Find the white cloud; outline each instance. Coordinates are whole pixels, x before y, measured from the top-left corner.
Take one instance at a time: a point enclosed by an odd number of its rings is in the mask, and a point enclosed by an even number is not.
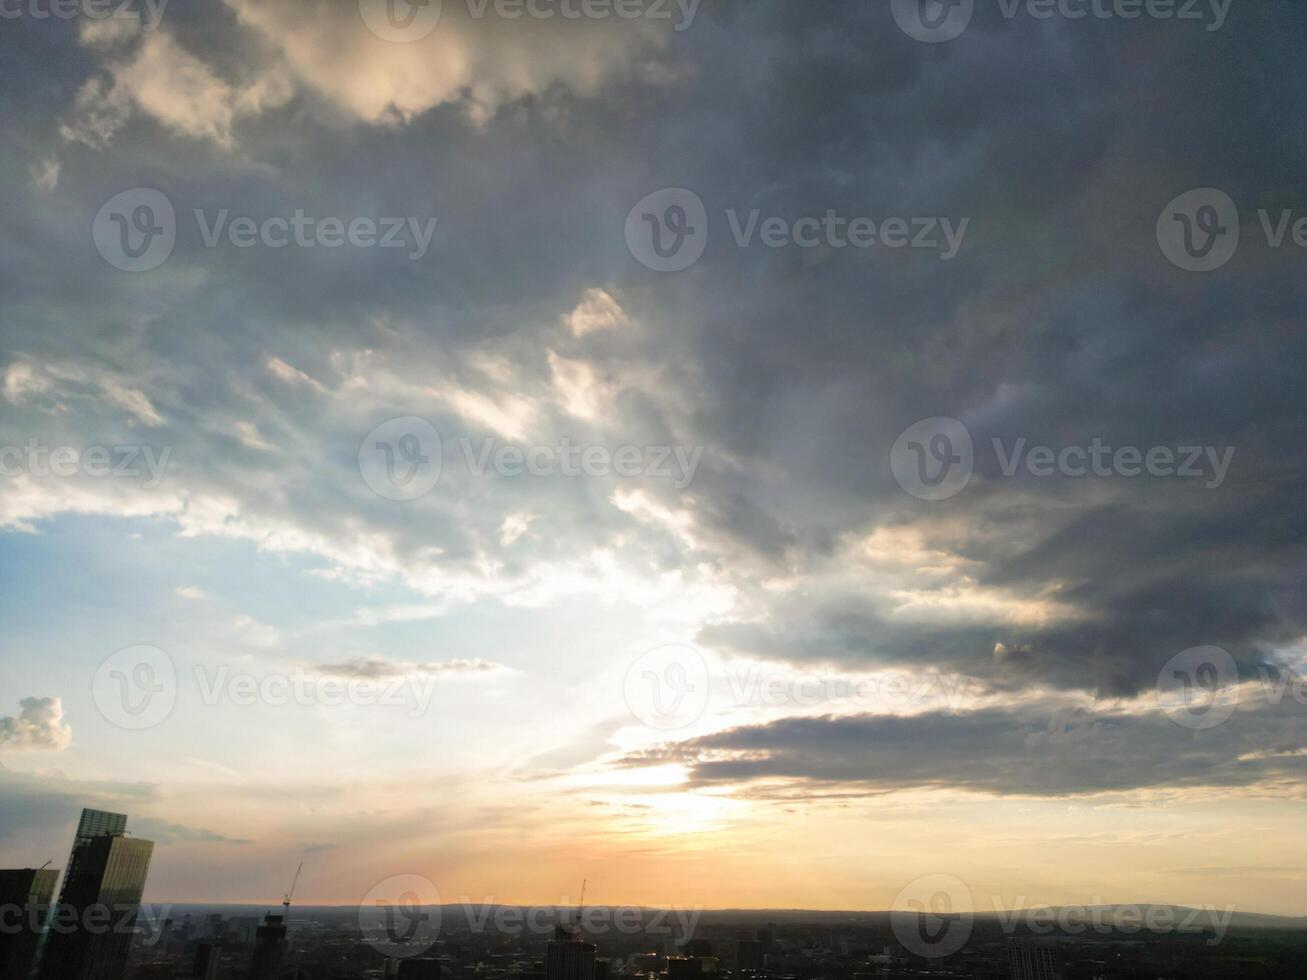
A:
[[[305,0],[226,0],[242,23],[261,34],[264,42],[276,49],[293,76],[357,118],[372,123],[403,122],[446,102],[462,104],[474,118],[484,118],[505,102],[561,84],[583,93],[595,91],[608,72],[631,64],[643,47],[659,44],[666,35],[665,26],[645,21],[593,20],[473,19],[461,4],[446,4],[438,28],[417,42],[398,44],[382,40],[363,26],[357,4],[309,2]]]
[[[266,452],[274,451],[275,447],[264,439],[255,424],[248,421],[239,420],[232,423],[232,431],[236,438],[246,447]]]
[[[267,370],[286,384],[307,386],[316,392],[321,394],[327,391],[326,387],[306,373],[277,357],[270,357],[266,363]]]
[[[322,675],[345,678],[375,680],[394,677],[422,675],[478,675],[507,672],[508,668],[501,664],[479,658],[469,659],[459,658],[445,662],[413,663],[404,663],[376,658],[364,658],[333,664],[314,666],[314,670]]]
[[[33,401],[36,396],[48,396],[54,400],[47,408],[57,410],[65,407],[58,399],[89,399],[121,409],[141,423],[151,427],[161,426],[164,420],[147,395],[132,383],[108,369],[69,362],[47,361],[42,362],[21,359],[13,362],[5,370],[2,389],[5,399],[12,404],[23,404]]]
[[[290,96],[292,87],[277,67],[255,76],[242,87],[232,86],[160,28],[136,38],[131,32],[82,33],[83,43],[96,49],[109,49],[108,80],[97,76],[88,80],[78,94],[73,120],[60,128],[65,139],[98,148],[106,147],[134,110],[141,111],[169,129],[193,138],[205,139],[225,148],[233,147],[232,127],[237,118],[261,114],[265,109],[283,104]]]
[[[33,185],[36,189],[43,191],[52,191],[57,187],[61,170],[60,161],[54,157],[49,157],[34,164],[30,167],[30,171]]]
[[[281,632],[274,626],[260,622],[249,616],[243,614],[236,617],[231,624],[234,632],[245,642],[253,646],[266,649],[278,646],[281,642]]]
[[[511,545],[519,539],[529,528],[536,515],[524,512],[519,512],[507,515],[500,526],[500,543],[506,547]]]
[[[20,701],[21,710],[18,717],[0,717],[0,746],[23,750],[34,749],[61,751],[72,744],[72,730],[63,720],[63,711],[61,699],[57,697],[36,698],[29,697]]]
[[[547,353],[554,388],[565,411],[578,418],[588,421],[596,421],[603,415],[614,394],[614,386],[601,382],[593,368],[587,362],[560,357],[552,350]]]
[[[564,318],[573,334],[579,337],[598,330],[613,329],[630,325],[629,317],[613,297],[602,289],[592,288],[586,291],[583,301],[569,314]]]

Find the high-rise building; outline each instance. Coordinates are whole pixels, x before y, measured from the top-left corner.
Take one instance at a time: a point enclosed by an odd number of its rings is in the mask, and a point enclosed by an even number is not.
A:
[[[287,929],[282,915],[267,914],[265,918],[265,923],[257,929],[248,980],[280,980],[285,957]]]
[[[412,958],[399,961],[396,977],[400,980],[441,980],[441,961],[433,958]]]
[[[699,957],[687,957],[673,956],[667,958],[667,980],[695,980],[703,976],[702,961]]]
[[[1,923],[6,928],[0,929],[0,980],[28,980],[34,967],[42,935],[48,923],[59,872],[55,870],[20,869],[16,870],[0,870],[0,910],[20,910],[17,922],[12,917]]]
[[[40,968],[41,980],[121,980],[124,973],[154,846],[153,842],[126,837],[127,816],[88,809],[82,813],[60,894],[59,905],[46,940]]]
[[[738,941],[736,966],[740,971],[760,971],[763,967],[763,949],[761,941],[754,939],[742,939]]]
[[[1055,945],[1049,941],[1029,940],[1010,940],[1008,944],[1008,954],[1010,977],[1014,980],[1062,980],[1063,974],[1061,967],[1062,959]]]
[[[215,943],[209,942],[200,942],[196,948],[196,954],[192,972],[193,980],[215,980],[220,962],[221,947]]]
[[[555,931],[555,939],[547,944],[545,964],[545,980],[595,980],[595,961],[596,947],[580,939],[578,934],[567,931],[562,926]]]

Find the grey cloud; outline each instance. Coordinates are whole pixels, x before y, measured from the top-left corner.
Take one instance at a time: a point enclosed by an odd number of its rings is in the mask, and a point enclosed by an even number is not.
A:
[[[407,664],[372,658],[315,666],[316,671],[325,675],[349,678],[375,680],[412,675],[468,674],[487,673],[504,670],[503,665],[477,658],[471,660],[460,658],[445,662],[417,663]]]
[[[247,840],[228,837],[206,829],[189,827],[154,818],[134,818],[132,822],[132,831],[138,836],[153,840],[158,843],[171,845],[189,843],[219,843],[237,845],[247,845],[254,842]]]
[[[957,714],[788,718],[768,724],[740,727],[626,756],[619,764],[634,767],[677,761],[688,767],[692,786],[739,786],[744,792],[777,792],[769,783],[787,785],[789,798],[824,795],[831,790],[877,794],[906,789],[953,789],[998,796],[1057,797],[1132,791],[1299,784],[1307,770],[1307,744],[1301,731],[1302,710],[1243,707],[1221,727],[1199,732],[1182,726],[1160,713],[1131,714],[1111,710],[1091,711],[1044,706],[1016,710],[996,708]]]
[[[106,152],[64,142],[57,128],[104,63],[70,34],[24,20],[0,64],[14,149],[6,184],[27,187],[30,165],[60,154],[59,194],[14,201],[1,245],[9,345],[28,362],[128,381],[163,422],[150,437],[174,446],[172,490],[189,494],[188,531],[221,534],[245,522],[250,538],[318,549],[327,563],[463,597],[493,577],[522,582],[607,545],[633,568],[710,575],[737,586],[758,614],[705,629],[704,644],[791,661],[946,666],[1014,691],[1035,683],[1121,696],[1141,690],[1175,652],[1198,643],[1227,646],[1247,672],[1302,635],[1304,415],[1300,376],[1307,339],[1298,326],[1307,297],[1300,259],[1246,242],[1230,267],[1208,277],[1179,274],[1158,254],[1152,226],[1166,201],[1191,186],[1222,185],[1248,210],[1298,200],[1307,146],[1288,121],[1303,117],[1297,48],[1307,11],[1300,5],[1246,4],[1215,34],[1173,23],[1011,23],[981,12],[968,36],[938,47],[909,41],[880,3],[831,6],[817,19],[802,4],[768,0],[706,8],[690,32],[602,52],[603,69],[572,85],[542,40],[542,70],[525,88],[498,91],[475,121],[458,91],[430,90],[395,121],[313,82],[305,64],[290,102],[234,121],[232,154],[135,113]],[[363,433],[392,415],[429,416],[449,444],[489,434],[441,398],[455,388],[540,404],[527,438],[705,444],[704,463],[688,492],[649,483],[639,488],[690,524],[686,538],[613,507],[611,485],[561,481],[474,482],[453,472],[421,503],[396,509],[361,486],[354,461]],[[908,423],[941,413],[965,420],[980,448],[996,437],[1062,444],[1102,436],[1117,445],[1202,443],[1239,448],[1229,479],[1218,491],[1161,482],[1007,480],[987,455],[963,495],[928,506],[901,493],[887,468],[888,448]],[[173,258],[153,274],[126,277],[96,257],[85,231],[101,202],[134,185],[161,188],[186,222],[191,210],[440,217],[432,249],[420,264],[340,251],[207,249],[184,223]],[[1055,593],[1077,615],[1038,623],[994,618],[922,625],[895,615],[889,592],[841,582],[830,566],[859,535],[913,523],[968,563],[969,583],[1020,598]],[[786,215],[937,214],[972,218],[967,244],[950,264],[902,252],[734,248],[724,228],[727,207]],[[704,259],[684,273],[659,277],[635,263],[622,244],[622,219],[636,200],[665,185],[696,189],[715,223]],[[263,65],[250,17],[274,16],[268,3],[179,9],[167,30],[228,80]],[[130,439],[141,418],[92,405],[79,393],[63,412],[33,396],[8,414],[5,437]],[[583,361],[618,392],[601,420],[585,423],[551,403],[548,350]],[[563,319],[595,287],[616,298],[632,327],[572,336]],[[511,546],[497,534],[506,515],[527,510],[548,515]],[[232,438],[231,420],[255,422],[272,455]],[[199,499],[230,500],[234,512],[199,521]],[[270,372],[273,358],[315,382]]]

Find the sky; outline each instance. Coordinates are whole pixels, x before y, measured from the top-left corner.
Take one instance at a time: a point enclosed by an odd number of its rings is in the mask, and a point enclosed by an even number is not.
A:
[[[1307,86],[1301,83],[1307,8],[1278,0],[1150,6],[965,1],[959,5],[768,0],[393,4],[291,0],[129,3],[116,17],[29,0],[3,8],[0,288],[0,866],[63,865],[81,806],[121,811],[156,846],[147,901],[278,902],[302,860],[298,902],[355,904],[393,876],[420,875],[444,901],[569,902],[623,904],[885,910],[929,875],[961,883],[978,908],[1155,901],[1307,916],[1307,643],[1303,366],[1307,349]]]

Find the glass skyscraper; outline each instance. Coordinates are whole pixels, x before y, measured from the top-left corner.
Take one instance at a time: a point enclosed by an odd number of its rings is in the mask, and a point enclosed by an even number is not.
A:
[[[52,921],[41,962],[40,980],[122,980],[153,850],[153,842],[126,837],[126,815],[84,809],[80,821],[60,895],[58,910]]]

